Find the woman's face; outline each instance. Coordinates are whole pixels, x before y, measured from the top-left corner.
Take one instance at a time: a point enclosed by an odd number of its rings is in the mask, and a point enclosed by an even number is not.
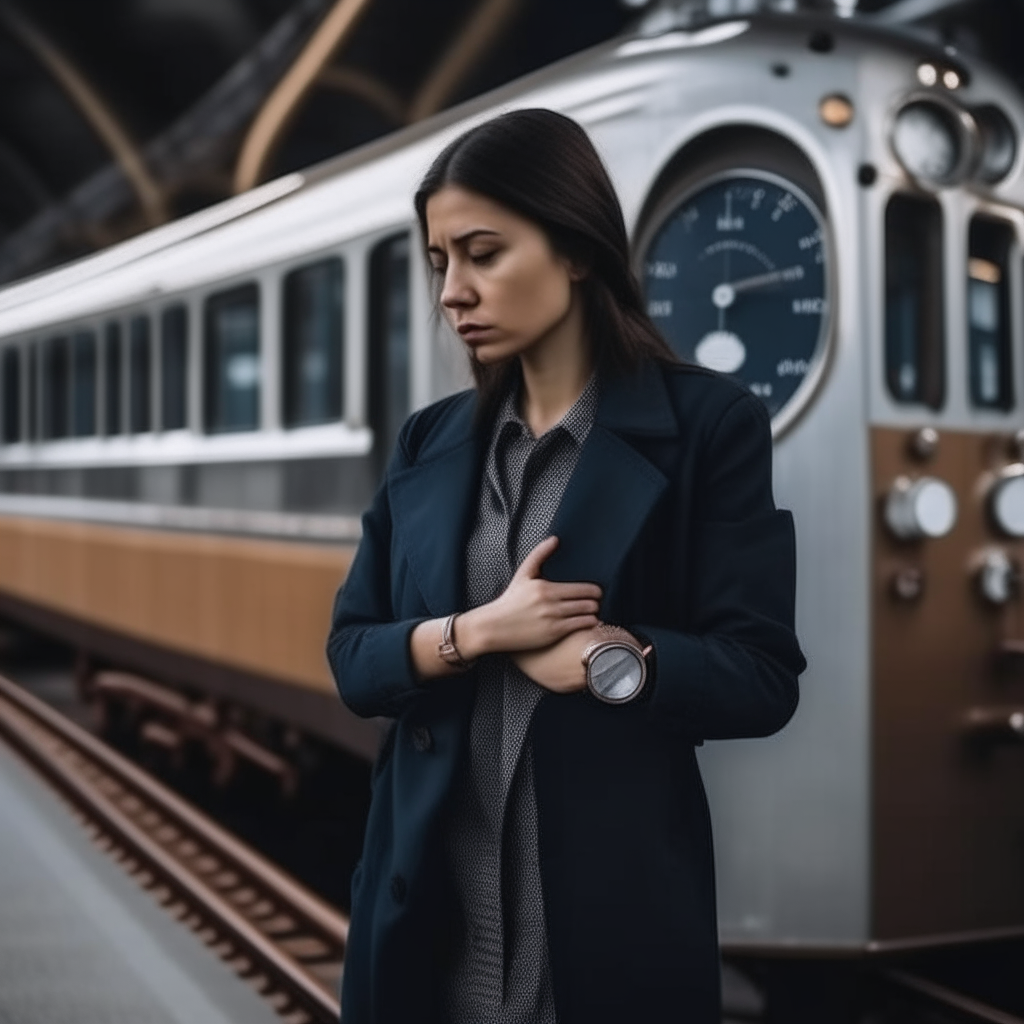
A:
[[[455,186],[445,186],[427,201],[428,253],[435,272],[442,280],[440,301],[448,320],[480,363],[491,363],[524,353],[555,333],[567,320],[575,302],[573,284],[581,275],[562,257],[553,251],[545,233],[534,223],[477,193]]]

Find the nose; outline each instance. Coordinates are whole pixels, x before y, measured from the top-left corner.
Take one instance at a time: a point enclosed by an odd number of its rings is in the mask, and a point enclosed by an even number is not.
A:
[[[478,297],[467,276],[460,265],[460,261],[452,260],[447,267],[440,299],[441,305],[450,310],[471,308],[477,304]]]

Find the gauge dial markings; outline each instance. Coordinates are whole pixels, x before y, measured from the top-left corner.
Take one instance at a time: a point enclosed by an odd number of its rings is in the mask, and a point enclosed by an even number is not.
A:
[[[648,312],[681,358],[732,376],[761,399],[774,419],[787,408],[820,362],[827,340],[831,309],[825,223],[813,202],[799,188],[771,172],[740,171],[718,174],[666,204],[642,252]]]

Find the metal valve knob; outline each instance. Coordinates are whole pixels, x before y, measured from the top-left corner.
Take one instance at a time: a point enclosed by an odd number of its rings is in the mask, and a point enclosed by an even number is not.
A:
[[[998,548],[986,552],[978,567],[976,577],[979,589],[983,597],[992,604],[997,605],[1005,604],[1015,596],[1019,586],[1019,573],[1017,567],[1007,554]]]
[[[989,507],[992,518],[999,529],[1010,537],[1024,537],[1024,464],[1017,463],[1006,468],[999,476],[989,493]]]
[[[948,534],[956,524],[958,511],[956,495],[950,486],[942,480],[932,477],[922,477],[913,480],[908,477],[899,477],[894,483],[886,499],[884,514],[888,527],[897,538],[905,540],[924,538],[939,538]]]

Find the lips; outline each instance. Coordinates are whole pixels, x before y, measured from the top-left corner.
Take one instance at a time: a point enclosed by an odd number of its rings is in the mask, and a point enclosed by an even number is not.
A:
[[[470,342],[481,340],[494,328],[488,325],[469,322],[469,323],[459,324],[457,328],[459,334],[465,341]]]

